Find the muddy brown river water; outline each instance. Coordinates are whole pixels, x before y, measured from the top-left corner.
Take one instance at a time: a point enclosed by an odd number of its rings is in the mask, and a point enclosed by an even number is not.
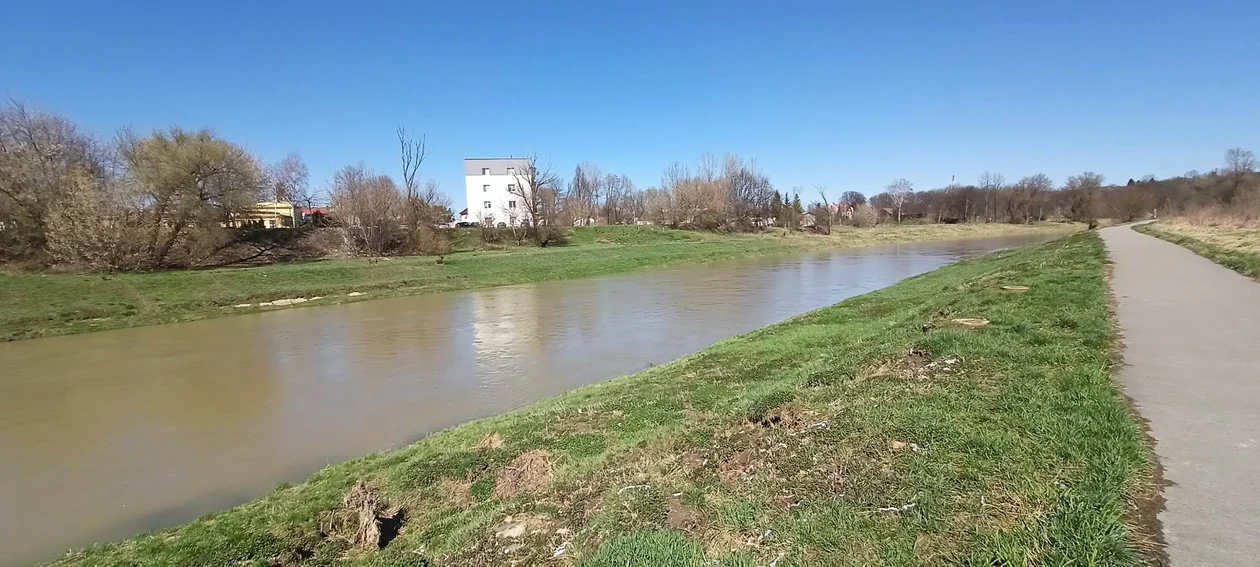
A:
[[[438,430],[677,358],[716,342],[983,253],[1048,239],[1043,235],[912,244],[762,258],[591,279],[554,282],[279,311],[194,322],[0,344],[0,564],[20,565],[51,559],[64,550],[175,525],[262,495],[281,482],[297,482],[324,466],[404,444]]]

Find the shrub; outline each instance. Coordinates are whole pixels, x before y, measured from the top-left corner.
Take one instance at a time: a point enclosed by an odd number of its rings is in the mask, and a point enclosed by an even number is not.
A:
[[[853,226],[863,228],[874,227],[878,221],[878,213],[873,206],[863,204],[855,207],[853,211],[852,220]]]

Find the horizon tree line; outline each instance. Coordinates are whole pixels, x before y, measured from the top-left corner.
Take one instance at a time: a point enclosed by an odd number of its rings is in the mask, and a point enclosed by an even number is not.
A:
[[[84,132],[65,117],[11,101],[0,110],[0,263],[75,266],[101,270],[145,270],[233,265],[319,255],[332,245],[360,255],[419,254],[443,255],[450,251],[449,236],[438,227],[452,218],[451,202],[436,182],[420,177],[429,154],[426,138],[398,128],[399,176],[378,173],[362,162],[337,169],[322,195],[311,187],[309,170],[299,154],[291,154],[270,165],[244,148],[209,131],[173,127],[142,134],[125,129],[105,140]],[[1237,147],[1226,152],[1223,166],[1203,174],[1195,171],[1163,180],[1150,176],[1111,186],[1094,171],[1071,176],[1058,188],[1046,174],[1029,175],[1009,183],[1001,173],[985,172],[974,183],[917,191],[908,179],[896,179],[873,196],[847,189],[833,202],[826,184],[815,185],[818,200],[803,203],[801,187],[779,192],[755,161],[732,154],[703,154],[695,165],[676,162],[665,168],[657,185],[641,190],[628,175],[605,172],[597,165],[582,161],[566,181],[532,155],[517,185],[531,223],[511,235],[519,244],[529,240],[540,246],[562,242],[566,227],[599,224],[654,224],[685,229],[757,231],[772,227],[829,232],[835,225],[869,226],[879,222],[994,222],[1027,223],[1061,217],[1092,224],[1104,216],[1133,221],[1166,210],[1224,207],[1260,219],[1260,178],[1254,153]],[[264,199],[312,207],[325,201],[333,206],[332,218],[291,231],[271,231],[242,221]],[[337,234],[307,236],[332,227]]]

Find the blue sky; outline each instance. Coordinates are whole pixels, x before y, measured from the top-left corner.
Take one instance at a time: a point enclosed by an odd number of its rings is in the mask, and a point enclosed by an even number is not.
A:
[[[462,158],[536,153],[567,177],[579,160],[631,176],[640,188],[658,184],[661,172],[671,161],[695,162],[703,151],[755,157],[780,190],[826,183],[833,193],[851,189],[873,194],[899,176],[923,190],[997,170],[1009,179],[1042,171],[1060,183],[1069,175],[1091,169],[1119,181],[1147,174],[1166,176],[1216,167],[1229,147],[1260,149],[1260,7],[1253,2],[692,2],[253,2],[226,0],[219,2],[22,2],[7,6],[6,56],[0,59],[0,93],[67,116],[105,137],[120,128],[207,127],[272,161],[298,151],[310,165],[313,185],[323,186],[337,167],[362,161],[383,172],[397,174],[396,125],[427,133],[432,152],[424,170],[463,206]]]

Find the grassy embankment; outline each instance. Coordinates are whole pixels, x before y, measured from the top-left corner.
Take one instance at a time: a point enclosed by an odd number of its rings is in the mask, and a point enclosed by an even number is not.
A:
[[[235,315],[280,307],[260,307],[256,304],[279,299],[324,297],[307,305],[594,276],[651,268],[818,248],[855,246],[1072,229],[1065,225],[1017,226],[995,224],[907,226],[838,231],[832,236],[723,235],[645,227],[598,227],[574,229],[570,246],[460,252],[447,256],[445,264],[437,264],[434,257],[332,260],[251,268],[120,274],[60,274],[0,273],[0,341]],[[233,307],[248,302],[252,307]]]
[[[431,436],[406,448],[330,467],[300,485],[280,488],[258,501],[173,529],[65,556],[58,565],[538,565],[696,567],[715,561],[726,566],[911,565],[1140,565],[1150,528],[1132,518],[1132,501],[1151,494],[1149,453],[1110,374],[1114,337],[1108,312],[1103,249],[1095,234],[1086,232],[1047,244],[968,261],[727,341],[683,359]],[[402,519],[400,531],[387,521],[382,549],[373,538],[362,550],[354,547],[358,517],[343,501],[348,493],[378,499],[367,515]],[[989,326],[967,330],[951,322],[960,317],[988,318]],[[1001,290],[1007,284],[1030,286],[1026,292]]]
[[[1260,280],[1260,226],[1247,226],[1224,224],[1214,225],[1186,222],[1173,219],[1137,226],[1135,230],[1178,244],[1202,256],[1251,278]]]

